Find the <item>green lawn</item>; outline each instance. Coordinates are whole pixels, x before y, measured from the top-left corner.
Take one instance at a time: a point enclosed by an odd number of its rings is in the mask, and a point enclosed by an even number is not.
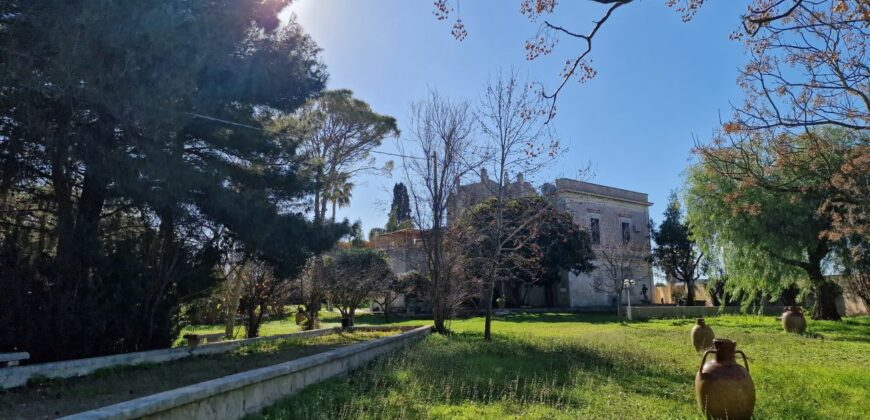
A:
[[[494,325],[495,339],[490,344],[482,341],[482,320],[478,318],[453,322],[451,327],[456,333],[449,337],[433,335],[412,348],[380,360],[349,377],[334,379],[312,387],[264,411],[263,418],[333,419],[338,418],[573,418],[701,418],[693,397],[693,382],[700,358],[693,350],[689,337],[692,320],[659,320],[621,325],[604,315],[547,314],[543,315],[516,315],[498,319]],[[719,338],[732,338],[750,358],[750,368],[757,390],[756,418],[773,419],[815,418],[842,419],[867,418],[870,410],[870,317],[851,318],[839,323],[810,321],[807,336],[784,334],[774,317],[744,316],[725,316],[707,319]],[[399,324],[420,324],[419,320]]]

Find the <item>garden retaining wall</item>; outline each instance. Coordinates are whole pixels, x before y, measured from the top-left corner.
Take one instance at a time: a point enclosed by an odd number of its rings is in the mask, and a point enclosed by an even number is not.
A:
[[[0,389],[6,389],[26,385],[30,379],[39,378],[66,378],[87,375],[101,369],[150,363],[160,363],[188,357],[222,353],[228,352],[243,346],[259,342],[291,338],[313,337],[340,332],[342,328],[334,327],[279,335],[236,340],[205,344],[193,347],[183,347],[128,353],[106,356],[4,368],[0,368]],[[365,327],[351,327],[360,330],[380,330],[385,327]],[[394,327],[388,329],[398,329]]]
[[[724,314],[739,314],[741,311],[739,306],[727,306],[723,307],[715,306],[632,306],[632,319],[637,320],[656,318],[676,318],[699,317],[706,317]],[[765,306],[763,310],[763,314],[768,315],[782,315],[784,306]]]
[[[300,390],[304,387],[348,372],[363,365],[381,355],[413,343],[430,333],[432,326],[426,326],[413,329],[398,335],[386,337],[342,347],[329,351],[283,363],[236,374],[73,415],[64,418],[77,420],[94,419],[123,419],[144,418],[171,419],[235,419],[254,413]]]

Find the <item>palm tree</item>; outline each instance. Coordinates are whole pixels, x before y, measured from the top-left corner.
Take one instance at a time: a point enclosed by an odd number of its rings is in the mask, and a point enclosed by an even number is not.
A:
[[[349,174],[339,174],[333,182],[331,182],[326,192],[327,197],[332,203],[332,221],[335,222],[337,207],[344,207],[348,205],[352,196],[353,183],[349,181]]]

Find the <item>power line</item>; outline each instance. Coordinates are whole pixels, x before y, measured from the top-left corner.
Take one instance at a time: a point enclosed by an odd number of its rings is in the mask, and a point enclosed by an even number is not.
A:
[[[420,157],[416,156],[412,156],[401,154],[387,152],[379,151],[372,150],[371,152],[373,153],[392,156],[397,157],[399,157],[411,159],[424,160],[425,158]]]
[[[222,119],[205,115],[194,113],[188,113],[187,114],[194,117],[235,126],[242,127],[259,131],[268,131],[262,128]],[[424,158],[395,153],[372,150],[371,153],[411,159],[424,160]]]
[[[227,124],[251,129],[259,131],[268,131],[260,127],[257,127],[235,122],[221,119],[219,118],[193,113],[188,112],[186,114],[194,117]]]

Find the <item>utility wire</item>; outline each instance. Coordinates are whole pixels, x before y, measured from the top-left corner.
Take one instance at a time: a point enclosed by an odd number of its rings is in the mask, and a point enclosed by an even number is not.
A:
[[[193,117],[226,124],[255,130],[264,132],[268,131],[262,128],[222,119],[205,115],[194,113],[189,113],[189,112],[185,114]],[[415,156],[411,156],[402,154],[394,153],[372,150],[371,153],[411,159],[424,160],[425,158]]]

